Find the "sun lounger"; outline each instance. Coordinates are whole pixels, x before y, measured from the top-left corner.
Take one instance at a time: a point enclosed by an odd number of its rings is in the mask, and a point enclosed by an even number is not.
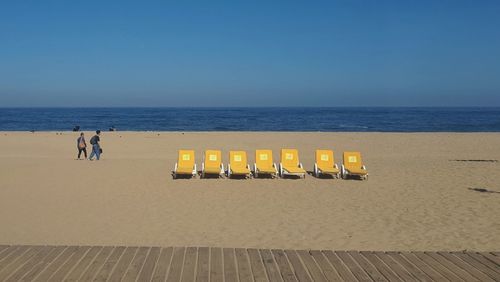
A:
[[[361,158],[361,154],[358,152],[344,152],[343,157],[343,164],[341,169],[342,171],[342,176],[345,180],[348,176],[354,175],[352,176],[357,176],[364,180],[368,178],[368,173],[365,166],[363,164]]]
[[[335,178],[339,178],[340,176],[340,171],[334,161],[334,154],[332,150],[316,150],[316,161],[314,167],[314,173],[316,177],[320,177],[322,175],[330,175],[334,177]]]
[[[195,154],[193,150],[179,150],[178,153],[178,160],[175,164],[173,175],[175,179],[176,178],[180,175],[196,177],[197,172],[195,160]]]
[[[247,162],[247,155],[245,151],[230,151],[229,155],[230,159],[227,169],[227,176],[230,177],[233,175],[240,176],[245,176],[245,178],[249,178],[251,175],[250,167],[248,163]]]
[[[220,176],[224,175],[224,167],[221,158],[221,151],[217,150],[206,150],[202,164],[202,177],[205,177],[207,175],[216,175]]]
[[[273,158],[272,151],[270,150],[256,150],[255,153],[255,158],[256,162],[254,164],[254,176],[257,177],[260,175],[269,175],[274,178],[278,175],[278,171],[277,167],[275,163],[273,163]]]
[[[298,151],[295,149],[281,149],[281,156],[280,169],[279,167],[281,177],[284,177],[286,175],[292,175],[301,177],[305,179],[306,172],[303,168],[302,164],[299,160]]]

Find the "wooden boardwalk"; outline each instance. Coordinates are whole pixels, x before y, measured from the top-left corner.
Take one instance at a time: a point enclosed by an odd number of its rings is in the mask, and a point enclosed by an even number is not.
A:
[[[162,248],[158,247],[46,246],[0,246],[0,281],[227,281],[417,281],[500,281],[500,252],[381,252],[285,250],[193,247]]]

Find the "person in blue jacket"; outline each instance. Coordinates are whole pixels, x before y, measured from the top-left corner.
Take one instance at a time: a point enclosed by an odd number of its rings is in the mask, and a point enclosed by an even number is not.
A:
[[[99,160],[102,152],[100,145],[100,137],[101,131],[99,130],[97,130],[95,135],[90,139],[90,143],[92,146],[92,151],[90,155],[89,160],[93,160],[94,155],[96,156],[96,160]]]

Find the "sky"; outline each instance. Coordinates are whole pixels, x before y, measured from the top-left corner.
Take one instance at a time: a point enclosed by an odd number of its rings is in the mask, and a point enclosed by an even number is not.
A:
[[[0,107],[54,107],[191,106],[195,107],[212,106],[500,106],[500,1],[399,1],[292,1],[48,1],[3,1],[0,5]]]

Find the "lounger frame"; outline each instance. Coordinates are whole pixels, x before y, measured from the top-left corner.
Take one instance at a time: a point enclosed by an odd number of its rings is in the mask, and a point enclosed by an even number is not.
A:
[[[173,176],[175,180],[176,179],[178,175],[190,175],[190,174],[181,173],[179,174],[177,172],[178,167],[178,163],[176,161],[174,168]],[[193,177],[196,178],[197,172],[197,166],[195,162],[191,175]]]
[[[247,168],[249,172],[245,174],[232,173],[230,164],[228,164],[227,167],[227,177],[230,178],[232,174],[233,175],[239,175],[241,176],[244,175],[246,179],[247,178],[251,178],[252,174],[251,170],[250,169],[250,165],[248,164],[246,165],[246,169]]]
[[[316,162],[314,165],[314,173],[315,177],[320,177],[320,175],[330,175],[337,179],[339,179],[341,176],[341,172],[338,168],[338,166],[335,162],[333,167],[340,171],[336,173],[324,172],[322,171],[317,164]]]
[[[363,180],[367,180],[368,178],[368,173],[364,174],[350,173],[348,169],[342,164],[341,169],[342,178],[345,179],[346,179],[350,176],[357,176],[361,178]],[[363,170],[367,170],[366,166],[364,165],[361,166],[361,167]]]
[[[209,173],[205,172],[205,161],[203,158],[201,173],[201,178],[205,178],[206,173],[207,174],[210,175],[214,175],[217,173]],[[223,163],[221,163],[220,166],[220,170],[218,174],[220,178],[221,177],[224,176],[225,172]]]
[[[256,163],[254,163],[254,171],[253,169],[254,177],[257,178],[258,178],[259,174],[264,175],[270,175],[274,178],[278,178],[278,169],[276,163],[273,163],[272,167],[274,168],[275,172],[260,172],[260,171]]]
[[[286,170],[283,166],[281,162],[280,163],[279,165],[280,177],[291,176],[297,176],[305,179],[306,175],[307,172],[295,173],[290,172],[286,171]],[[301,162],[299,162],[298,167],[302,169],[303,169],[303,166]]]

